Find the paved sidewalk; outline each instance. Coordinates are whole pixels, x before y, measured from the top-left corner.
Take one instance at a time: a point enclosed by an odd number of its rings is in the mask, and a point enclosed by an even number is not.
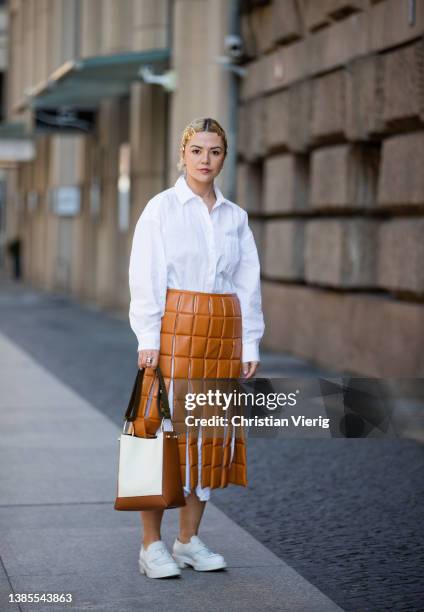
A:
[[[330,612],[342,609],[209,502],[206,509],[200,535],[214,548],[224,554],[228,563],[228,571],[205,574],[186,569],[180,579],[150,580],[138,573],[137,559],[141,532],[138,513],[117,512],[112,508],[115,493],[119,428],[72,390],[53,376],[7,338],[0,334],[0,472],[1,488],[0,511],[0,610],[91,610],[129,612],[140,610],[228,611],[265,610]],[[8,604],[10,592],[21,593],[72,593],[74,602],[66,604]],[[163,538],[171,546],[177,528],[178,510],[165,512]]]

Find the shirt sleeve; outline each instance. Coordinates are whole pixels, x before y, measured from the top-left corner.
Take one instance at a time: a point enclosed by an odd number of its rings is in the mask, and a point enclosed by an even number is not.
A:
[[[165,309],[167,272],[166,259],[159,219],[155,218],[146,206],[135,227],[129,264],[129,278],[130,300],[129,315],[130,325],[138,340],[138,351],[145,349],[160,350],[160,336],[161,320]]]
[[[259,361],[259,344],[265,329],[262,307],[260,281],[260,266],[258,254],[254,238],[248,223],[248,216],[245,212],[240,232],[240,259],[233,276],[233,281],[237,295],[240,301],[242,317],[242,362]]]

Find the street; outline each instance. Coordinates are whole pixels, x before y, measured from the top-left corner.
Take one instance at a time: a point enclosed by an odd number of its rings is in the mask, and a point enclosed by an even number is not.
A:
[[[0,510],[3,571],[1,589],[3,598],[13,584],[15,592],[53,591],[64,588],[59,576],[68,576],[69,591],[85,593],[77,609],[135,610],[133,581],[138,580],[140,594],[146,589],[145,579],[137,576],[130,536],[139,532],[136,514],[110,512],[114,486],[103,470],[102,459],[112,471],[115,459],[109,445],[116,442],[136,370],[136,340],[124,315],[81,304],[64,296],[48,294],[11,281],[2,281],[0,297],[0,338],[3,384],[10,375],[25,389],[20,402],[28,402],[43,389],[26,387],[32,384],[56,385],[54,400],[46,402],[46,421],[32,421],[33,430],[28,431],[29,412],[7,414],[9,407],[22,404],[8,392],[2,397],[2,449],[1,476],[5,481]],[[219,603],[226,609],[291,610],[410,611],[423,609],[422,565],[423,445],[412,439],[279,439],[251,438],[248,447],[249,486],[213,490],[204,529],[213,547],[229,545],[223,532],[214,538],[214,524],[232,532],[230,540],[236,563],[225,576],[185,575],[186,584],[191,579],[190,592],[177,582],[150,583],[142,609],[199,609],[198,596],[219,583]],[[39,488],[31,486],[32,446],[36,465],[42,439],[52,451],[56,446],[46,432],[54,433],[56,427],[68,452],[59,455],[57,469],[64,472],[64,483],[57,480],[52,464],[46,473],[53,479]],[[331,373],[316,369],[302,360],[274,354],[263,355],[260,376],[325,376]],[[15,452],[11,439],[19,434],[20,426],[25,437],[25,478],[21,480],[17,465],[23,465],[22,455]],[[79,581],[80,568],[98,566],[107,582],[95,579]],[[121,581],[117,591],[129,593],[127,602],[114,596],[108,575]],[[91,439],[99,449],[95,463],[84,464]],[[102,585],[110,600],[120,607],[108,607],[95,586]],[[76,490],[81,476],[81,497],[73,499],[68,484]],[[71,556],[66,564],[55,548],[64,547]],[[176,512],[165,521],[166,529],[175,528]],[[98,479],[94,492],[90,487],[90,469]],[[20,608],[5,607],[1,609],[34,609],[35,605],[21,604]],[[40,572],[28,571],[33,557]],[[129,562],[131,570],[115,572],[116,563],[125,569]],[[62,610],[65,605],[35,609]],[[63,408],[66,419],[60,423],[59,410]],[[27,375],[26,365],[33,364],[35,369]],[[25,531],[25,542],[14,535]],[[82,536],[76,528],[83,523],[85,530]],[[73,436],[67,440],[67,421]],[[218,600],[211,597],[210,603],[216,609]],[[18,557],[26,549],[28,559]],[[87,472],[77,473],[83,464]],[[62,526],[68,539],[63,541]]]

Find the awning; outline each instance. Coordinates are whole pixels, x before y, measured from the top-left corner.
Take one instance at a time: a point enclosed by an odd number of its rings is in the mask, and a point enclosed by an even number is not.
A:
[[[29,96],[29,104],[34,108],[59,108],[68,107],[83,110],[94,110],[104,98],[124,95],[128,92],[131,82],[141,80],[138,74],[141,67],[148,66],[160,71],[167,67],[170,56],[169,48],[151,50],[109,55],[96,56],[82,59],[68,61],[50,75],[49,79],[32,90]]]

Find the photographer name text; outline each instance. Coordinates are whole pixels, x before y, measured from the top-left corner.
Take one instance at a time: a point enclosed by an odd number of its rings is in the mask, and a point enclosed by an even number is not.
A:
[[[295,427],[319,427],[325,429],[329,428],[329,418],[318,417],[310,418],[303,415],[291,415],[290,418],[275,418],[271,416],[261,417],[246,417],[239,415],[234,415],[230,419],[224,416],[214,415],[208,418],[196,417],[193,415],[187,415],[185,418],[185,425],[195,427],[201,426],[224,427],[230,424],[236,427],[238,426],[242,427],[246,426],[267,427],[271,426],[278,427],[289,427],[292,425]]]

